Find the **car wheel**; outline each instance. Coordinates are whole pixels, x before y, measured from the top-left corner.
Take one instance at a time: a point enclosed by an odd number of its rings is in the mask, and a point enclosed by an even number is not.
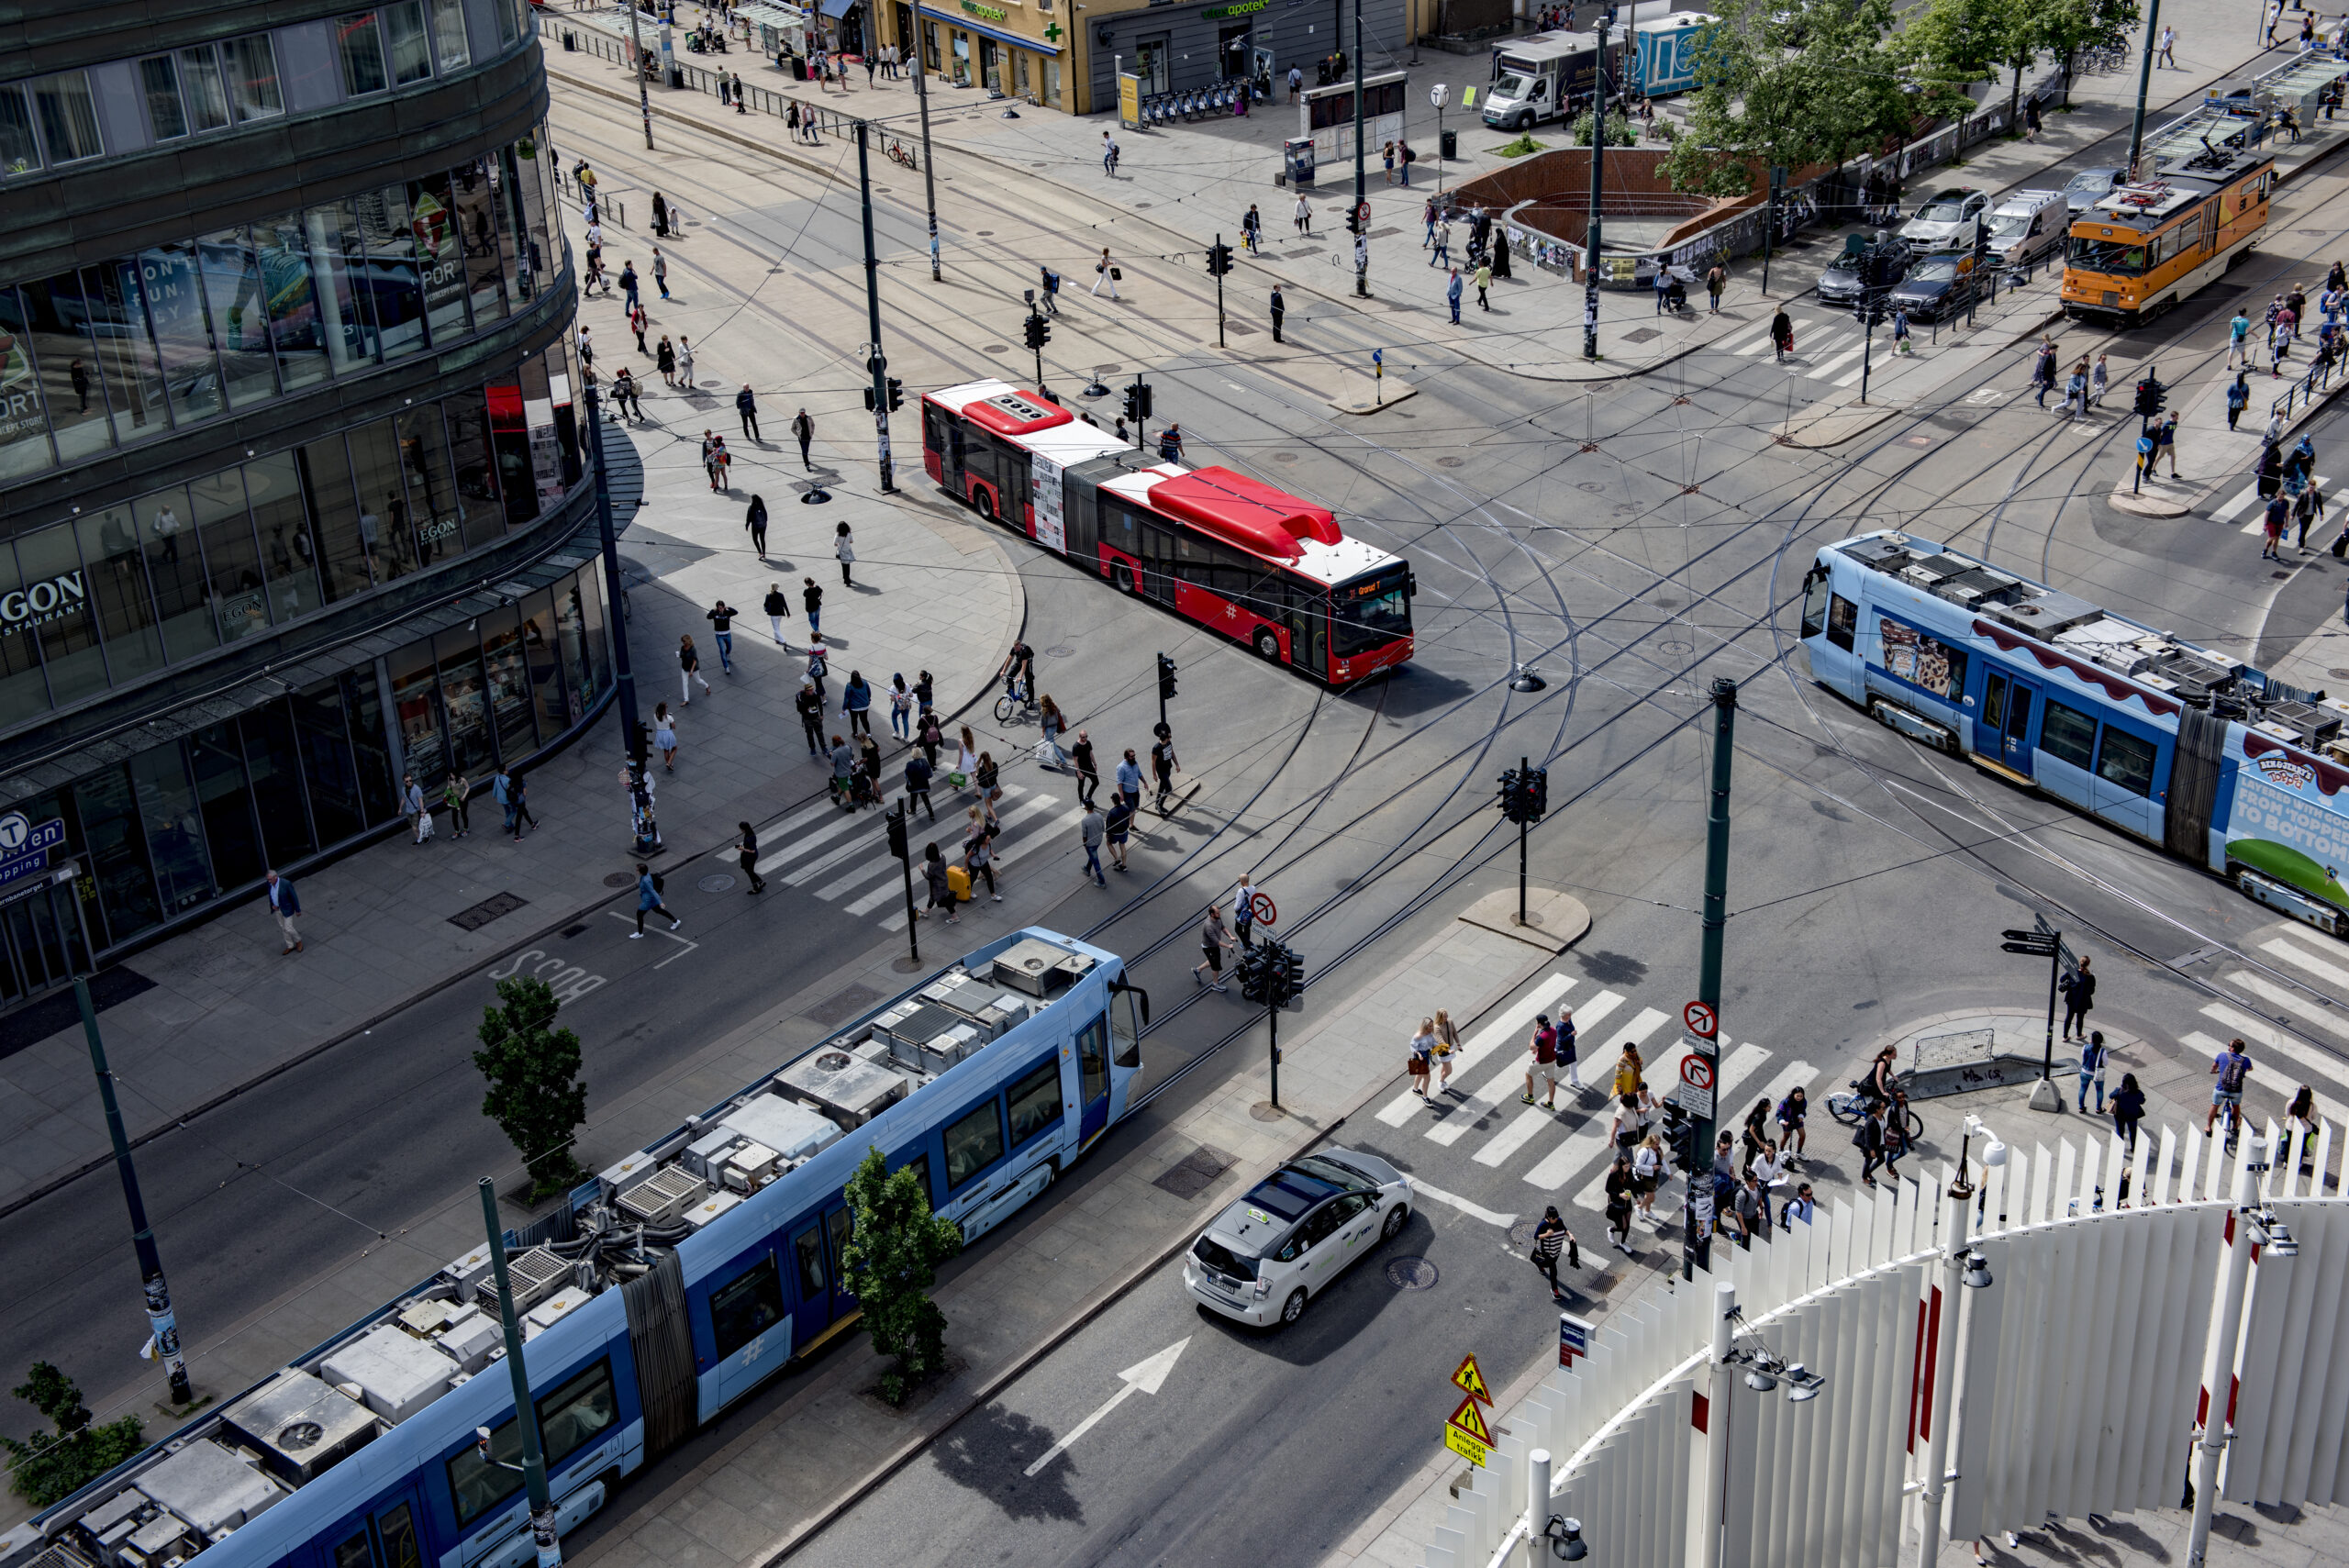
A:
[[[1382,1241],[1391,1242],[1400,1234],[1408,1222],[1408,1214],[1406,1207],[1398,1204],[1389,1213],[1382,1228],[1381,1236]]]
[[[1308,1300],[1308,1292],[1300,1286],[1291,1294],[1283,1306],[1279,1320],[1284,1326],[1293,1324],[1303,1315]]]
[[[1280,657],[1279,642],[1276,635],[1271,628],[1259,627],[1252,639],[1255,651],[1261,657],[1270,662],[1278,662]]]

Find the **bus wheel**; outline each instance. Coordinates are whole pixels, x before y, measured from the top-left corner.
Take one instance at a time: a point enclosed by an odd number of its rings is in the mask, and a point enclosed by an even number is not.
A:
[[[1133,577],[1130,569],[1124,562],[1119,562],[1112,565],[1111,579],[1114,586],[1122,593],[1132,594],[1136,591]]]
[[[1253,647],[1260,656],[1270,662],[1280,662],[1280,651],[1277,637],[1271,628],[1260,627],[1253,635]]]
[[[997,520],[996,507],[993,494],[983,486],[974,489],[973,501],[974,506],[983,521],[992,524]]]

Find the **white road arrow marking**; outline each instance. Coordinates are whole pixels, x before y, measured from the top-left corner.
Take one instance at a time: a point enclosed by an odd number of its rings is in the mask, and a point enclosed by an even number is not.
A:
[[[1124,1386],[1056,1442],[1023,1473],[1031,1478],[1137,1391],[1155,1396],[1190,1340],[1187,1337],[1119,1374]]]

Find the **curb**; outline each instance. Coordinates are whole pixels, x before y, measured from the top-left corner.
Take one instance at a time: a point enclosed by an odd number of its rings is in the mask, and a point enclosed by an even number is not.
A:
[[[932,1428],[911,1437],[885,1457],[817,1516],[798,1525],[744,1562],[746,1568],[774,1568],[836,1522],[968,1416],[985,1406],[1182,1251],[1191,1240],[1193,1228],[1186,1224],[1167,1243],[1126,1266],[1031,1345],[939,1415]],[[672,1481],[638,1515],[651,1516],[701,1485],[751,1442],[763,1439],[850,1372],[843,1366],[803,1390],[689,1473]],[[1292,1160],[1326,1140],[1400,1078],[1391,1073],[1369,1084],[1324,1126],[1310,1127],[1277,1158]],[[1539,970],[1557,958],[1556,951],[1530,958],[1479,998],[1463,1024],[1472,1026],[1499,1007]],[[1451,935],[1453,920],[1450,920],[1400,962],[1409,968]],[[1325,1018],[1296,1043],[1314,1039],[1332,1020]],[[592,1553],[608,1534],[586,1549]]]

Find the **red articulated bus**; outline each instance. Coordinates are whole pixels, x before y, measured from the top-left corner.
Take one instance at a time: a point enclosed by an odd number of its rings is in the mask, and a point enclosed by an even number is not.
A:
[[[1417,584],[1408,562],[1341,532],[1331,512],[1226,468],[1157,462],[1038,395],[991,379],[934,392],[922,399],[924,462],[929,474],[990,521],[999,522],[1132,593],[1329,684],[1346,684],[1408,661],[1412,651],[1410,601]]]

